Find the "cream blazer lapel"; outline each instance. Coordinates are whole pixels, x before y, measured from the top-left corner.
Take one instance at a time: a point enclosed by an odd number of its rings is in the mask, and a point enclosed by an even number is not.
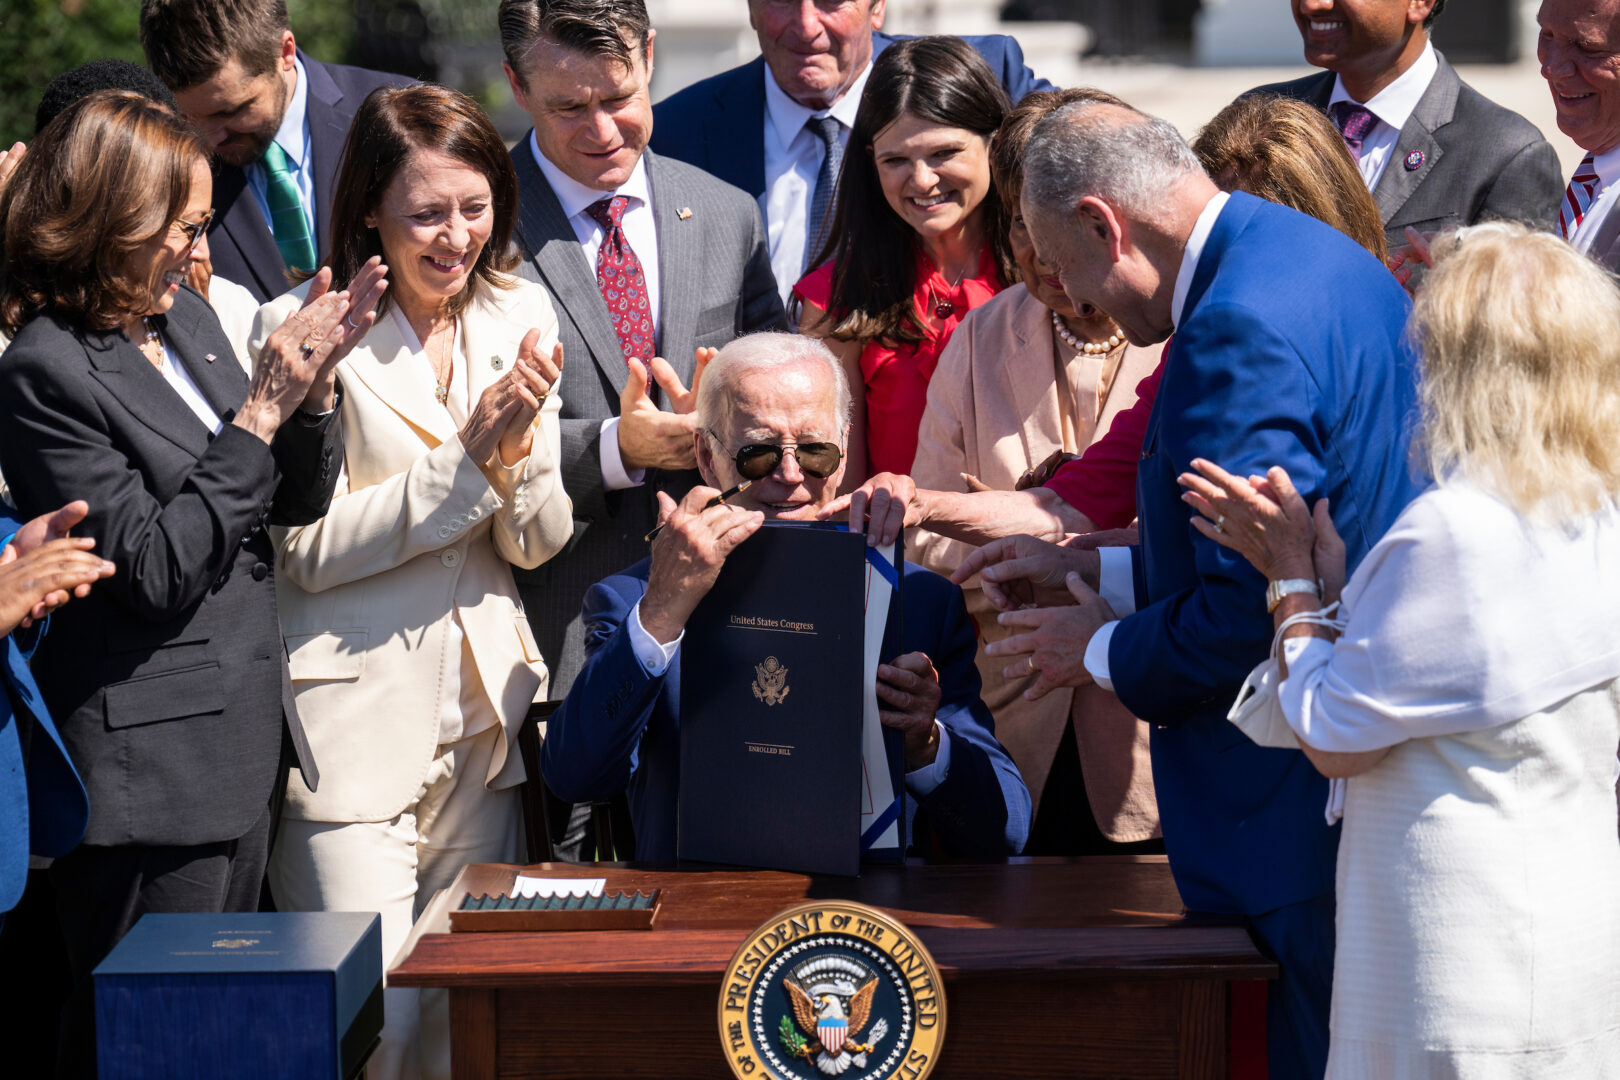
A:
[[[457,429],[446,408],[435,399],[433,375],[403,337],[391,312],[381,316],[365,337],[340,364],[340,378],[351,377],[363,383],[381,400],[421,433],[425,442],[431,449],[456,436]]]

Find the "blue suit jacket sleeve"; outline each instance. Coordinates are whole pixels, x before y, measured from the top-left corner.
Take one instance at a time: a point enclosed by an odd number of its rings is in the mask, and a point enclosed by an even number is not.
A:
[[[1007,91],[1011,102],[1015,105],[1029,92],[1039,90],[1053,90],[1058,89],[1047,80],[1037,77],[1027,66],[1021,48],[1016,39],[1006,35],[969,36],[964,39],[985,57]]]
[[[541,752],[541,768],[548,785],[559,798],[572,802],[608,799],[625,790],[638,763],[640,741],[661,694],[665,692],[679,667],[676,663],[662,676],[649,678],[634,653],[625,622],[644,591],[644,582],[629,575],[615,575],[589,588],[583,603],[586,661],[562,705],[549,719]]]
[[[1028,837],[1032,806],[1027,787],[1011,758],[994,736],[994,719],[980,698],[981,682],[975,662],[977,639],[959,588],[928,572],[913,570],[906,577],[908,649],[927,652],[940,678],[941,700],[936,716],[952,735],[950,764],[945,779],[919,803],[911,843],[924,855],[936,850],[955,858],[998,858],[1021,851]]]
[[[1309,506],[1319,497],[1326,475],[1325,454],[1312,421],[1317,395],[1308,370],[1292,346],[1263,318],[1238,304],[1206,305],[1176,333],[1173,374],[1162,383],[1158,409],[1178,422],[1151,433],[1143,455],[1164,454],[1172,476],[1188,470],[1194,457],[1208,459],[1237,476],[1263,475],[1271,465],[1284,467]],[[1229,696],[1269,647],[1274,623],[1264,606],[1265,579],[1245,559],[1192,530],[1190,508],[1182,507],[1195,555],[1197,583],[1157,601],[1118,623],[1109,647],[1109,672],[1119,699],[1137,716],[1156,725],[1186,721],[1198,707]],[[1177,671],[1177,679],[1164,679],[1164,671]]]

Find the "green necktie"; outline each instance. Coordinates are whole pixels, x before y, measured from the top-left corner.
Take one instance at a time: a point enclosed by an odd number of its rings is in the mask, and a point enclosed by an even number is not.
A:
[[[270,224],[277,247],[288,268],[311,273],[316,267],[316,251],[297,182],[284,151],[277,143],[271,142],[263,157],[268,178],[267,201],[270,211]]]

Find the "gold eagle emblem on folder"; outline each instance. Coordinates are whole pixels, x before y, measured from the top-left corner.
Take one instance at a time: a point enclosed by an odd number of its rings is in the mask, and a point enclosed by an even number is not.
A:
[[[752,685],[754,696],[768,706],[773,706],[785,699],[790,689],[787,684],[788,669],[775,656],[768,656],[764,662],[755,666],[756,677]]]

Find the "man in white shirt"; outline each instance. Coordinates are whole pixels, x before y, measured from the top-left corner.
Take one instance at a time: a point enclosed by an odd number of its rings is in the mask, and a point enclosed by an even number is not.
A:
[[[1578,250],[1587,253],[1611,271],[1620,270],[1620,216],[1611,212],[1620,187],[1615,182],[1620,176],[1620,0],[1543,0],[1539,12],[1538,58],[1553,97],[1559,129],[1587,152],[1566,187],[1558,214],[1560,231]]]
[[[290,289],[289,269],[316,270],[329,242],[332,189],[350,124],[364,97],[379,87],[406,85],[413,80],[360,68],[322,64],[298,50],[282,0],[142,0],[140,28],[142,43],[153,71],[173,92],[182,112],[202,134],[215,155],[214,216],[209,237],[215,271],[246,287],[261,304]]]
[[[1489,101],[1462,81],[1429,40],[1429,30],[1447,0],[1292,0],[1292,10],[1304,43],[1306,61],[1328,70],[1321,74],[1257,89],[1302,100],[1324,110],[1339,130],[1377,204],[1392,248],[1405,244],[1407,226],[1428,234],[1490,218],[1519,220],[1543,228],[1553,227],[1562,182],[1555,153],[1536,128],[1521,116]]]
[[[772,267],[785,303],[794,284],[815,264],[826,238],[838,173],[873,58],[898,38],[880,33],[885,15],[885,0],[749,0],[749,13],[762,53],[761,58],[687,87],[657,105],[656,152],[694,164],[756,197],[768,228]],[[1002,35],[965,37],[988,61],[1015,103],[1030,90],[1054,88],[1028,71],[1016,40]]]
[[[512,150],[521,195],[516,240],[523,256],[522,273],[544,285],[555,302],[566,363],[561,381],[563,474],[577,520],[574,545],[536,571],[518,576],[555,697],[565,694],[584,658],[581,602],[590,585],[644,556],[660,489],[678,498],[696,483],[692,412],[698,379],[697,353],[759,329],[782,329],[785,315],[772,274],[759,209],[747,195],[689,166],[646,150],[654,119],[647,90],[654,60],[654,36],[642,0],[502,0],[499,22],[511,91],[535,126]]]

